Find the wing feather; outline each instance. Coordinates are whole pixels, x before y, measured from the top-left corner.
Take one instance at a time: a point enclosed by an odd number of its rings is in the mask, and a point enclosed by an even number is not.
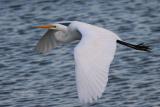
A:
[[[74,51],[76,75],[76,79],[77,85],[78,95],[81,103],[91,103],[97,100],[97,98],[101,97],[103,92],[104,92],[106,85],[107,85],[109,68],[112,61],[113,60],[116,48],[116,38],[114,34],[113,33],[102,28],[96,27],[88,24],[82,23],[74,23],[80,33],[81,33],[82,37],[81,41],[79,43],[75,48]]]
[[[57,45],[60,41],[57,40],[55,36],[58,35],[58,36],[61,35],[65,34],[61,31],[52,30],[48,30],[44,35],[43,37],[42,35],[42,37],[37,44],[36,48],[34,49],[41,53],[45,53],[56,47]]]

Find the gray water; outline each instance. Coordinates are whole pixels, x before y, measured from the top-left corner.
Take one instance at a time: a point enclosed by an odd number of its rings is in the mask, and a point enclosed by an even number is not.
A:
[[[31,26],[36,25],[46,24],[57,21],[70,20],[76,20],[89,23],[109,29],[118,34],[122,39],[131,43],[139,43],[143,42],[151,46],[152,49],[152,53],[142,52],[130,49],[124,46],[118,45],[114,61],[112,62],[110,70],[109,79],[106,89],[102,97],[95,103],[89,106],[96,107],[160,107],[160,0],[0,0],[0,107],[79,107],[81,106],[78,100],[75,82],[74,64],[73,53],[73,49],[77,43],[77,42],[59,46],[47,54],[43,55],[35,52],[34,48],[40,37],[47,31],[40,29],[32,29]]]

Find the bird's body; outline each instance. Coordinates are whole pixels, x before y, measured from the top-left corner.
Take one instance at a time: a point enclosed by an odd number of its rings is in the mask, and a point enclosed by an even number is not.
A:
[[[36,47],[36,50],[42,53],[46,53],[60,43],[65,43],[70,42],[76,40],[81,40],[78,44],[74,49],[75,67],[76,77],[76,81],[78,93],[79,98],[81,103],[91,103],[97,100],[97,98],[101,97],[103,92],[104,92],[108,79],[108,74],[110,65],[114,57],[114,56],[116,49],[117,42],[135,49],[147,51],[149,49],[148,47],[141,44],[139,45],[134,45],[121,41],[121,39],[114,33],[106,29],[92,25],[86,23],[75,21],[71,21],[67,22],[61,22],[48,25],[44,26],[37,26],[34,28],[45,28],[49,29],[45,35],[41,38]]]

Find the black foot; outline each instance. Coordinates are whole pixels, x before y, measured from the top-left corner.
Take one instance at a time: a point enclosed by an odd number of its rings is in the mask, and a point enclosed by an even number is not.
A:
[[[141,43],[137,45],[135,45],[135,47],[138,51],[139,50],[150,52],[151,52],[151,50],[150,46],[143,44],[145,43]]]

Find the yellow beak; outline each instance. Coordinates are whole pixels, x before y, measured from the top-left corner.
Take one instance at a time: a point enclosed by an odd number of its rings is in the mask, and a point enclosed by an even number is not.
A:
[[[47,25],[35,26],[32,27],[35,28],[40,28],[47,29],[56,28],[56,26],[49,24]]]

